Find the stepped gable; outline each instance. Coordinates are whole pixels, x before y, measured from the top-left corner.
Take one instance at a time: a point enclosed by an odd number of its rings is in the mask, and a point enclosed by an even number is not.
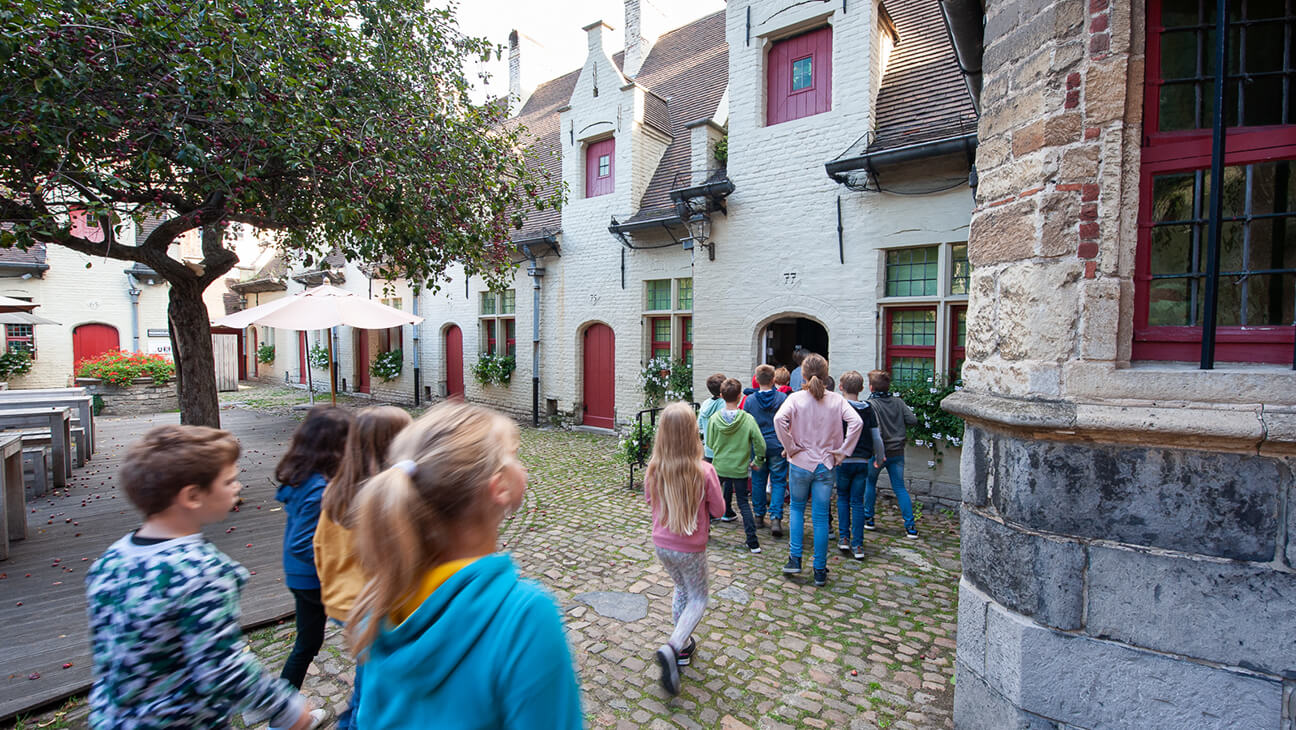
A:
[[[527,162],[529,169],[547,171],[551,177],[541,188],[540,197],[550,196],[558,190],[562,180],[560,121],[559,109],[568,104],[580,73],[579,69],[539,85],[515,118],[509,119],[508,124],[522,124],[534,141]],[[513,240],[523,240],[561,230],[561,210],[547,209],[541,211],[533,210],[527,215],[522,229],[513,233]]]

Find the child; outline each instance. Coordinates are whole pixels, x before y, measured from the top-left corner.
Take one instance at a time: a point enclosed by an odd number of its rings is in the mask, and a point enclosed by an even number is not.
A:
[[[673,403],[665,409],[659,422],[651,458],[645,474],[645,497],[652,509],[653,539],[657,555],[675,583],[672,611],[674,629],[667,643],[657,650],[656,655],[661,668],[661,683],[671,696],[679,693],[678,666],[690,664],[696,645],[691,635],[701,619],[708,601],[706,546],[709,534],[709,518],[721,514],[723,506],[720,484],[714,466],[703,461],[701,445],[691,434],[692,410],[686,403]]]
[[[793,392],[797,392],[801,390],[805,381],[802,368],[804,360],[810,353],[799,346],[794,349],[793,356],[793,360],[794,368],[790,374],[789,386]]]
[[[395,436],[412,422],[410,415],[402,409],[389,406],[364,408],[356,415],[348,436],[340,465],[324,492],[321,512],[314,539],[315,565],[319,576],[324,613],[332,620],[345,624],[357,595],[365,584],[365,577],[355,554],[352,505],[367,479],[381,471],[384,458]],[[359,706],[362,687],[363,663],[356,663],[352,693],[348,708],[338,716],[337,726],[342,730],[352,727],[355,713]]]
[[[475,405],[450,402],[434,407],[396,436],[385,462],[394,464],[369,480],[356,499],[354,537],[362,569],[368,580],[356,599],[345,630],[354,653],[365,663],[364,684],[356,725],[363,728],[464,727],[469,716],[474,727],[581,728],[583,720],[576,677],[558,609],[550,595],[536,584],[521,580],[509,555],[495,552],[501,522],[521,505],[526,486],[526,468],[518,461],[519,435],[516,425],[497,413]],[[688,432],[696,441],[691,415]]]
[[[876,416],[885,448],[885,458],[881,466],[870,466],[865,490],[863,507],[864,529],[875,530],[874,515],[877,481],[882,465],[886,467],[891,488],[901,509],[907,537],[914,540],[918,538],[910,495],[905,487],[903,472],[907,427],[917,424],[916,416],[903,400],[889,393],[891,378],[888,372],[881,370],[872,370],[868,375],[871,394],[868,401]]]
[[[269,720],[272,727],[300,729],[316,726],[326,714],[321,710],[312,711],[288,683],[267,675],[245,644],[239,621],[239,595],[249,573],[203,538],[201,526],[223,520],[237,500],[241,485],[237,480],[240,445],[229,432],[205,427],[170,425],[153,428],[127,450],[118,478],[129,501],[144,514],[143,526],[115,542],[92,566],[86,579],[95,680],[90,694],[91,726],[103,728],[140,727],[227,727],[235,714],[242,713],[248,725]]]
[[[294,596],[296,612],[296,640],[279,676],[300,690],[308,668],[324,642],[325,612],[321,600],[320,583],[315,567],[313,543],[325,486],[337,469],[350,427],[350,416],[336,407],[316,406],[295,431],[288,450],[276,467],[275,478],[281,484],[275,498],[282,503],[287,517],[283,538],[284,582]]]
[[[707,430],[710,417],[720,410],[724,406],[724,402],[720,395],[721,384],[726,380],[726,375],[719,373],[715,373],[707,378],[706,385],[711,397],[702,403],[697,416],[698,427],[704,447],[704,459],[710,463],[713,458],[713,450],[707,442]],[[733,522],[737,517],[732,508],[732,493],[725,493],[725,512],[720,519],[726,522]]]
[[[774,381],[775,389],[784,394],[790,394],[793,392],[790,386],[790,373],[786,367],[781,366],[775,370]]]
[[[865,435],[859,439],[853,452],[845,458],[837,470],[837,500],[839,524],[839,549],[844,552],[850,549],[857,560],[864,560],[863,541],[864,519],[863,502],[870,465],[880,467],[884,446],[876,418],[868,402],[860,402],[859,396],[864,386],[864,378],[859,372],[851,370],[843,374],[840,379],[841,392],[862,421]]]
[[[738,380],[729,377],[721,385],[721,395],[724,400],[724,409],[712,416],[708,424],[707,439],[714,452],[713,465],[722,485],[727,506],[729,495],[736,495],[746,535],[746,545],[752,553],[761,553],[748,496],[750,485],[750,464],[755,464],[763,467],[766,448],[765,441],[754,418],[739,407],[742,387]]]
[[[775,430],[789,460],[790,514],[789,557],[783,569],[784,574],[800,573],[806,503],[811,502],[814,536],[814,584],[823,587],[827,579],[828,517],[837,464],[853,452],[862,429],[862,421],[841,396],[827,391],[824,384],[828,376],[827,362],[818,354],[810,354],[801,362],[805,380],[804,389],[789,396],[775,416]]]
[[[755,375],[758,391],[747,397],[741,408],[751,415],[759,428],[765,443],[765,465],[753,471],[751,491],[757,529],[765,526],[765,515],[767,511],[766,484],[770,489],[768,508],[772,521],[772,535],[777,538],[782,536],[783,503],[787,485],[787,462],[773,424],[774,417],[787,396],[773,388],[776,375],[775,369],[766,363],[757,367]]]

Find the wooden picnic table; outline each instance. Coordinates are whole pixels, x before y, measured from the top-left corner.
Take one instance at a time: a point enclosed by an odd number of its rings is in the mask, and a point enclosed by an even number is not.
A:
[[[86,459],[97,450],[96,432],[94,420],[93,397],[83,388],[66,388],[64,389],[33,389],[0,391],[0,410],[9,410],[17,408],[64,406],[75,408],[81,427],[85,430],[88,447]]]
[[[18,434],[0,436],[0,509],[0,560],[8,559],[9,552],[9,541],[20,540],[27,538],[27,510],[24,489],[22,439]]]
[[[0,431],[37,428],[49,431],[53,465],[54,483],[55,487],[64,487],[72,470],[71,447],[71,409],[67,407],[39,407],[8,410],[0,411]]]

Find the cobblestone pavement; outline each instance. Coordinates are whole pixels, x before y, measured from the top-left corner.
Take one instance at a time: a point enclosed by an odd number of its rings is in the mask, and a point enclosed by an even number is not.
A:
[[[564,613],[581,680],[588,726],[595,728],[952,728],[953,670],[959,566],[957,522],[952,513],[924,513],[919,520],[920,540],[906,540],[895,503],[879,500],[878,531],[866,534],[867,559],[859,562],[829,546],[829,584],[816,589],[809,578],[810,535],[806,540],[806,570],[789,579],[779,571],[787,555],[786,542],[759,531],[764,553],[754,556],[745,549],[740,522],[715,524],[710,541],[711,604],[696,634],[698,649],[692,666],[682,669],[683,691],[670,699],[660,687],[653,652],[669,635],[671,581],[652,554],[650,515],[639,490],[626,489],[626,467],[614,461],[615,439],[594,434],[523,429],[523,458],[530,471],[530,487],[523,507],[503,528],[501,542],[527,574],[552,589]],[[315,703],[336,712],[344,709],[353,672],[338,630],[330,628],[324,650],[311,668],[304,690]],[[292,621],[251,632],[251,648],[276,671],[292,646]],[[592,600],[607,614],[642,613],[646,598],[646,617],[625,621],[603,615],[577,597],[588,592],[613,592],[613,607]],[[83,726],[84,704],[64,712],[56,726]],[[53,714],[27,721],[33,728]]]

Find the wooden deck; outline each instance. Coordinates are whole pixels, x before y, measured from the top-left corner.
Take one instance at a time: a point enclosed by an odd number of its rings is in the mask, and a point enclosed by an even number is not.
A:
[[[28,504],[29,538],[13,543],[9,560],[0,561],[0,720],[88,690],[92,678],[83,580],[89,566],[109,545],[139,524],[139,517],[116,485],[116,470],[127,445],[153,425],[178,422],[178,413],[143,417],[99,420],[99,452],[69,479],[69,488],[56,490]],[[236,434],[244,445],[240,476],[245,503],[222,523],[206,529],[211,542],[254,572],[244,592],[242,602],[244,626],[260,625],[293,614],[292,596],[282,583],[281,544],[284,517],[274,497],[273,470],[298,422],[291,417],[266,415],[244,410],[223,410],[222,425]]]

